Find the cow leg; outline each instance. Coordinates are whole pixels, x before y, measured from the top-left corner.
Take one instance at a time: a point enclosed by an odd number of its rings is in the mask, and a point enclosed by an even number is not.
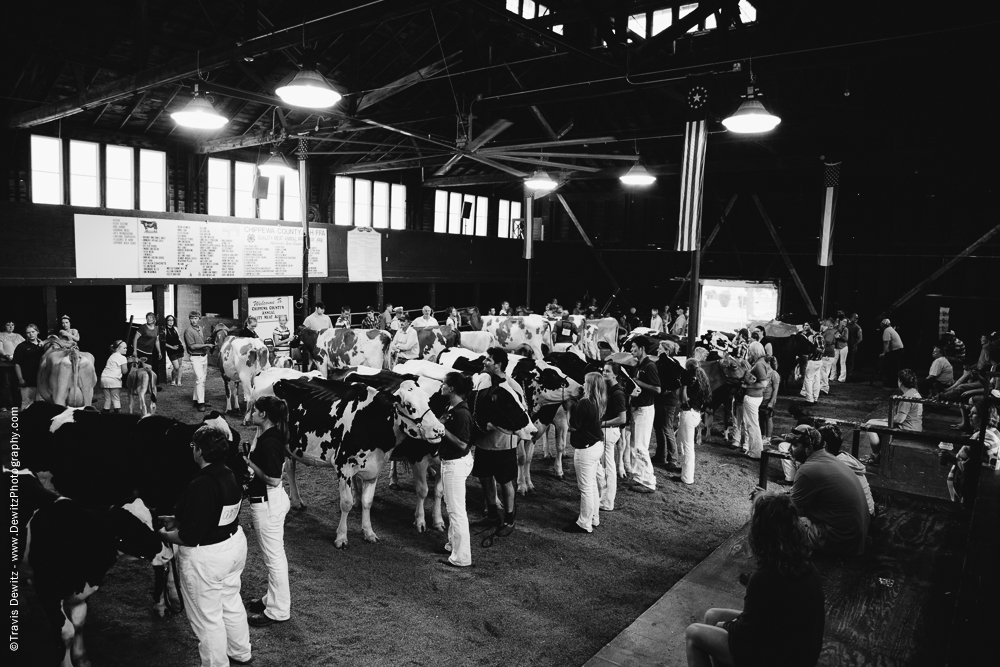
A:
[[[340,495],[340,504],[341,514],[337,530],[337,536],[335,540],[335,547],[339,549],[346,548],[348,544],[347,529],[348,516],[353,506],[354,502],[352,486],[352,479],[339,479]]]
[[[390,470],[389,477],[390,481],[389,488],[393,490],[397,490],[400,488],[398,478],[398,468],[397,464],[398,462],[394,460],[390,462]]]
[[[289,457],[285,469],[289,485],[290,501],[291,507],[296,510],[303,510],[307,507],[301,500],[297,486],[296,473],[296,459]]]
[[[446,527],[443,517],[443,509],[444,491],[443,474],[438,474],[435,484],[435,489],[433,499],[433,504],[432,517],[434,522],[433,529],[440,531],[445,531]],[[437,464],[440,465],[440,459]]]
[[[555,428],[556,452],[555,463],[555,474],[558,479],[564,479],[564,474],[562,460],[566,446],[566,440],[568,432],[568,423],[567,414],[565,410],[561,408],[557,412],[554,418],[553,425]]]
[[[530,465],[531,457],[534,447],[533,441],[519,440],[517,446],[517,462],[518,466],[517,485],[517,493],[523,496],[528,494],[529,490],[528,485],[528,481],[530,477]]]
[[[364,540],[370,543],[377,543],[379,540],[372,528],[370,514],[371,507],[373,503],[377,482],[377,474],[373,479],[362,479],[362,526],[364,533]]]
[[[67,644],[68,654],[65,658],[71,660],[72,667],[91,667],[91,663],[87,655],[83,640],[83,629],[86,621],[87,609],[87,598],[99,588],[87,584],[83,593],[66,599],[63,604],[65,616],[72,627],[70,640]],[[66,642],[66,629],[64,625],[63,638]]]
[[[417,532],[421,533],[426,531],[425,509],[425,502],[428,492],[427,471],[429,464],[429,457],[426,457],[414,463],[412,467],[416,497],[417,499],[414,518],[414,522]]]
[[[540,429],[540,438],[542,445],[542,460],[552,458],[554,455],[549,446],[548,432],[551,425],[550,425]]]

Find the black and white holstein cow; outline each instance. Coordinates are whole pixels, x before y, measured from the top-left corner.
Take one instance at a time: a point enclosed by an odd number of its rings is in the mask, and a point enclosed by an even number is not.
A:
[[[404,381],[394,393],[383,392],[362,384],[319,379],[307,380],[279,380],[273,387],[275,396],[285,401],[289,409],[289,452],[293,459],[308,465],[333,468],[338,476],[341,512],[335,543],[336,548],[347,547],[347,517],[354,504],[353,478],[360,479],[362,486],[362,525],[366,542],[377,542],[378,538],[371,526],[370,511],[380,470],[394,448],[408,437],[439,443],[445,428],[430,409],[426,395],[411,381]],[[293,467],[289,466],[289,482],[293,504],[301,506]]]
[[[225,462],[245,489],[250,477],[238,436],[218,411],[207,414],[201,424],[186,424],[164,416],[141,417],[129,414],[104,414],[81,408],[71,408],[36,402],[22,413],[20,422],[22,463],[34,472],[46,487],[87,507],[101,509],[141,499],[153,516],[172,514],[177,500],[200,469],[192,457],[190,444],[197,429],[205,424],[226,433],[230,443]],[[162,597],[167,579],[163,570],[157,570],[156,611],[162,616],[164,608]],[[164,553],[156,565],[169,560],[170,554]]]
[[[473,392],[465,398],[473,417],[473,437],[492,428],[513,434],[520,439],[531,439],[537,430],[530,420],[527,405],[521,395],[507,384],[494,385],[489,374],[479,373],[473,377]],[[414,522],[418,532],[426,531],[425,502],[429,492],[428,469],[432,466],[439,467],[438,445],[407,438],[392,454],[393,463],[407,460],[413,467],[414,483],[417,499]],[[423,360],[416,360],[397,365],[396,369],[407,369],[406,374],[400,371],[384,372],[374,375],[368,373],[348,374],[345,381],[360,382],[384,391],[390,391],[402,381],[416,377],[419,386],[427,392],[435,383],[439,388],[444,377],[454,369]],[[432,528],[441,531],[445,527],[442,512],[443,486],[440,482],[435,486],[432,510]],[[447,408],[447,399],[435,389],[429,394],[430,406],[436,415],[442,415]],[[396,471],[394,466],[391,476],[394,484]]]
[[[565,404],[571,399],[579,398],[582,394],[582,384],[555,366],[541,360],[531,359],[508,353],[508,365],[505,371],[507,377],[518,383],[524,390],[531,417],[538,431],[533,438],[518,441],[518,492],[523,495],[535,490],[530,475],[530,467],[536,441],[544,434],[550,424],[557,423],[557,431],[568,432]],[[440,364],[468,373],[478,373],[483,371],[485,356],[471,354],[468,350],[454,349],[443,353],[439,358]],[[561,455],[556,458],[555,475],[561,479],[563,475]],[[565,449],[565,438],[561,445]]]

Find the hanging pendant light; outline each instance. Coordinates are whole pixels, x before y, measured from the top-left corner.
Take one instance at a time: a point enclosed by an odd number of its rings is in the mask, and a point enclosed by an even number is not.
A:
[[[780,118],[768,112],[762,103],[757,99],[760,95],[759,91],[752,83],[748,88],[746,97],[737,110],[729,117],[723,120],[722,124],[731,132],[745,134],[769,132],[781,122]]]
[[[528,188],[538,190],[551,190],[557,187],[558,183],[551,178],[544,170],[537,170],[529,178],[525,180],[525,184]]]
[[[180,126],[196,129],[219,129],[228,123],[228,119],[218,113],[207,99],[199,95],[199,86],[195,84],[193,97],[182,110],[171,114],[171,118]]]
[[[323,75],[318,72],[313,64],[309,63],[291,79],[288,84],[276,89],[276,93],[285,103],[295,106],[318,109],[330,108],[343,97]]]
[[[656,177],[649,173],[647,169],[640,163],[636,162],[630,170],[619,177],[623,184],[630,186],[646,186],[650,185],[656,181]]]
[[[258,165],[258,169],[260,174],[267,177],[289,175],[297,171],[292,167],[284,156],[279,152],[273,151],[265,162]]]

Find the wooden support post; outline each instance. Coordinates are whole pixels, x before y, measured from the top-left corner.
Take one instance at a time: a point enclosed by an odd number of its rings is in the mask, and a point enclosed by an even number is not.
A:
[[[249,288],[248,284],[239,284],[238,307],[238,326],[242,327],[249,315],[248,298],[249,300]]]
[[[947,262],[927,278],[922,281],[892,304],[888,308],[886,312],[890,313],[901,306],[928,285],[949,270],[962,259],[968,256],[1000,231],[1000,223],[990,230],[979,239],[953,258]]]
[[[686,354],[689,355],[694,351],[700,320],[700,299],[701,295],[700,288],[700,277],[701,249],[696,247],[692,253],[691,288],[687,324],[688,331],[687,338],[687,349]]]
[[[56,286],[44,286],[44,298],[46,317],[45,328],[43,332],[40,332],[40,337],[44,338],[51,331],[58,328],[59,320],[58,307],[56,295]]]
[[[474,283],[474,304],[477,308],[480,307],[481,297],[481,282],[478,281]],[[485,311],[488,312],[488,307]]]
[[[313,307],[317,301],[322,301],[322,283],[316,283],[312,285],[313,297]],[[312,307],[308,308],[311,315],[312,310]],[[305,300],[308,301],[308,299]]]
[[[611,284],[614,292],[618,292],[620,288],[617,282],[602,258],[565,199],[561,194],[557,194],[556,196],[593,255],[599,267],[605,275]]]
[[[384,283],[380,281],[377,285],[377,295],[376,299],[377,303],[377,310],[380,314],[384,309],[385,305],[384,298]]]
[[[755,193],[752,198],[758,209],[791,275],[802,296],[811,315],[818,316],[817,311],[806,290],[802,281],[780,239],[772,222],[763,207],[758,196]]]
[[[737,199],[738,195],[734,193],[724,208],[719,221],[718,221],[708,237],[702,247],[702,253],[711,245],[720,231],[721,227],[731,210]],[[688,273],[682,281],[669,305],[668,312],[673,310],[674,306],[683,293],[685,284],[692,279],[692,272],[690,269]]]
[[[167,314],[166,309],[166,286],[161,284],[154,284],[152,287],[153,311],[157,314],[158,322],[163,322]],[[160,341],[161,357],[158,359],[157,366],[154,370],[161,381],[166,377],[166,349],[162,337]]]
[[[436,282],[433,281],[429,283],[429,304],[433,311],[437,309],[436,290]]]

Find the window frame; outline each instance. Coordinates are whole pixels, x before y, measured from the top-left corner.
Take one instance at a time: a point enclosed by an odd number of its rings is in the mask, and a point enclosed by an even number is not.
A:
[[[168,173],[167,156],[166,152],[148,149],[140,148],[138,154],[138,163],[139,167],[138,172],[139,194],[136,210],[142,210],[156,212],[166,212],[167,208]],[[159,182],[162,188],[160,204],[163,208],[143,208],[143,183],[155,183],[155,181],[148,181],[143,179],[143,155],[158,155],[162,156],[162,181]]]
[[[125,210],[136,210],[136,175],[135,171],[136,161],[135,147],[113,144],[105,144],[104,151],[104,162],[102,172],[104,184],[104,207]],[[124,151],[127,155],[126,163],[128,167],[128,194],[129,206],[123,208],[114,205],[111,201],[111,181],[126,181],[124,179],[112,174],[109,164],[109,155],[117,151]]]
[[[66,189],[64,184],[63,143],[62,138],[32,134],[29,144],[31,183],[31,202],[46,205],[64,205],[66,201]],[[35,142],[37,138],[40,147],[43,143],[54,142],[56,150],[56,161],[57,172],[45,171],[36,168]],[[34,178],[36,173],[47,174],[55,174],[57,187],[55,201],[36,201],[37,190],[35,186],[38,179]]]

